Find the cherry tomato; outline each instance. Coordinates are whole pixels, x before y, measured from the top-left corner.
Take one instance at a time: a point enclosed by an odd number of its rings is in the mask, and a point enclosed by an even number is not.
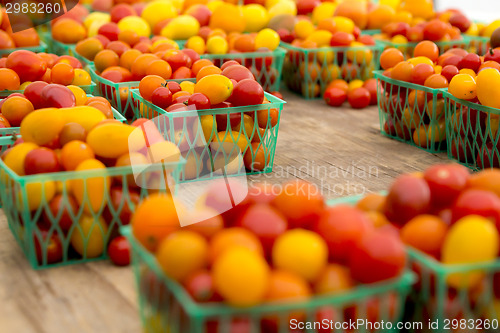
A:
[[[187,105],[194,105],[196,108],[196,110],[210,109],[211,105],[210,101],[207,96],[201,93],[195,93],[189,97],[188,102],[187,100]]]
[[[47,63],[39,56],[35,53],[31,51],[25,50],[19,50],[11,53],[7,58],[6,67],[13,70],[18,74],[21,81],[22,82],[39,80],[44,74],[47,68]]]
[[[460,193],[466,188],[467,182],[470,176],[468,169],[463,166],[456,164],[438,164],[440,165],[435,165],[427,169],[424,174],[424,178],[428,183],[431,193],[431,201],[434,206],[439,207],[445,206],[453,203]]]
[[[340,106],[346,101],[347,97],[347,93],[343,90],[339,88],[333,87],[332,88],[328,88],[325,92],[323,97],[326,103],[331,106],[338,107]]]
[[[364,234],[356,244],[350,254],[349,265],[353,279],[363,283],[372,283],[381,281],[396,277],[403,271],[406,263],[406,250],[401,240],[397,237],[387,232],[380,231],[376,231]]]
[[[159,87],[154,90],[151,97],[152,103],[158,106],[163,109],[167,108],[172,102],[172,93],[169,88],[165,87],[161,86],[163,87]]]
[[[233,105],[238,106],[255,105],[262,104],[264,97],[264,91],[262,87],[258,82],[253,79],[243,79],[236,84],[233,89],[232,95],[230,97],[230,101]],[[237,66],[232,66],[227,69],[233,68]]]
[[[108,254],[111,260],[115,265],[120,266],[126,266],[130,264],[130,245],[127,239],[123,236],[118,236],[111,241],[108,247]]]
[[[49,233],[49,230],[44,227],[40,227],[39,232],[40,230],[41,237],[38,237],[35,233],[33,234],[35,245],[35,249],[37,260],[39,264],[51,264],[56,263],[61,261],[63,257],[63,249],[61,241],[59,237],[56,232]]]
[[[211,273],[206,270],[198,271],[187,277],[184,283],[184,287],[194,300],[198,302],[208,302],[219,301],[221,300],[221,296],[217,294],[214,287]]]
[[[41,93],[42,89],[48,85],[48,83],[44,81],[35,81],[30,84],[25,88],[24,93],[24,94],[29,101],[33,104],[35,110],[38,109],[45,107],[43,101],[41,97]]]
[[[75,97],[73,93],[70,89],[65,86],[57,84],[49,84],[41,89],[40,95],[43,102],[44,107],[51,107],[60,108],[71,107],[75,106],[76,102]]]
[[[181,89],[180,84],[174,81],[170,81],[168,82],[167,83],[167,88],[172,92],[170,93],[174,94],[182,90],[182,87]]]
[[[482,190],[470,189],[461,193],[456,200],[452,209],[452,221],[455,222],[463,217],[470,215],[477,215],[492,219],[500,230],[500,198],[492,192]]]
[[[370,92],[365,88],[361,87],[352,90],[347,94],[348,101],[352,108],[359,109],[367,107],[370,104],[371,98]]]
[[[25,174],[28,175],[43,173],[57,172],[62,170],[57,154],[53,150],[46,148],[43,147],[34,149],[27,154],[25,158],[24,163]]]

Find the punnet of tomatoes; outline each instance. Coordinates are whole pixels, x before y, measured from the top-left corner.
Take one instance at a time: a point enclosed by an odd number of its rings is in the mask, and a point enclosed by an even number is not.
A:
[[[383,51],[380,60],[381,67],[385,71],[375,73],[380,85],[379,96],[379,108],[383,133],[415,145],[430,151],[436,152],[446,150],[446,138],[445,105],[443,94],[453,76],[457,74],[471,72],[481,64],[480,57],[462,49],[452,48],[440,56],[438,46],[432,41],[422,41],[415,46],[412,58],[405,60],[402,52],[395,48],[390,48]],[[457,60],[456,65],[451,65],[455,58]]]
[[[167,142],[153,124],[147,124],[147,133],[143,128],[148,119],[140,119],[129,125],[109,117],[111,107],[108,101],[101,97],[74,96],[68,87],[45,83],[45,88],[25,91],[26,97],[16,96],[7,98],[2,104],[2,113],[28,111],[20,105],[33,106],[32,101],[42,101],[42,108],[23,114],[19,129],[21,136],[12,147],[2,153],[0,164],[0,192],[2,204],[10,226],[33,267],[42,268],[54,265],[81,262],[106,256],[106,245],[116,236],[118,227],[129,223],[132,214],[138,202],[152,191],[169,191],[178,178],[179,150],[174,144]],[[111,254],[112,261],[124,266],[126,247],[121,242],[110,247],[117,253]],[[148,166],[147,170],[134,173],[132,167],[138,165]],[[166,168],[157,167],[161,161]],[[149,139],[146,146],[145,135]]]
[[[410,256],[413,268],[420,276],[420,280],[416,287],[417,302],[433,320],[439,319],[482,318],[497,319],[499,314],[500,296],[498,292],[498,283],[500,276],[499,245],[500,233],[500,169],[492,169],[470,174],[467,168],[458,164],[439,164],[430,167],[422,173],[400,175],[391,185],[387,195],[369,195],[358,201],[357,206],[385,223],[389,223],[400,236],[403,242],[412,249]]]
[[[319,96],[326,90],[329,83],[335,80],[340,79],[350,82],[357,79],[366,80],[372,77],[371,73],[377,66],[380,48],[375,45],[375,40],[372,36],[361,34],[360,30],[355,24],[353,20],[347,17],[335,16],[335,17],[322,20],[316,25],[309,19],[300,17],[294,25],[293,31],[279,31],[283,47],[288,50],[283,69],[285,83],[291,90],[299,93],[308,98],[314,98]]]
[[[193,179],[205,174],[204,169],[211,173],[225,166],[227,173],[236,174],[247,170],[253,172],[264,172],[272,169],[272,161],[278,133],[278,124],[283,101],[271,95],[266,95],[261,85],[257,82],[249,69],[235,62],[228,61],[219,69],[206,59],[197,61],[197,82],[184,81],[180,82],[165,81],[162,77],[154,75],[147,76],[140,81],[138,92],[138,101],[134,104],[137,117],[153,118],[164,117],[163,121],[175,134],[170,136],[179,147],[186,161],[183,179]],[[236,158],[241,153],[242,159]]]
[[[362,109],[372,105],[377,105],[377,79],[372,78],[365,81],[359,80],[354,80],[348,83],[342,79],[337,79],[328,84],[327,88],[323,94],[323,98],[328,105],[336,107],[341,107],[347,100],[351,108],[356,109]]]
[[[34,48],[38,47],[43,48],[40,42],[40,38],[38,33],[35,29],[31,27],[27,27],[23,30],[14,32],[11,27],[11,23],[7,15],[5,8],[0,8],[0,55],[5,55],[13,51],[13,49],[20,48]]]
[[[139,290],[147,308],[152,307],[161,316],[167,314],[160,309],[169,309],[177,302],[197,302],[199,307],[199,315],[206,316],[204,324],[208,332],[222,324],[222,313],[217,306],[224,304],[233,308],[236,314],[225,312],[226,322],[231,326],[241,319],[246,323],[240,332],[249,332],[259,327],[266,332],[280,332],[289,327],[290,320],[302,321],[306,319],[306,311],[319,321],[324,319],[345,320],[361,318],[373,321],[395,321],[403,309],[404,289],[397,291],[391,287],[377,292],[377,286],[397,283],[403,279],[407,259],[404,245],[395,229],[382,224],[359,208],[346,205],[327,206],[324,199],[315,186],[303,180],[289,181],[276,188],[270,184],[253,185],[246,193],[239,183],[229,179],[232,194],[236,199],[242,195],[243,201],[232,209],[218,215],[227,199],[227,185],[224,181],[214,182],[199,199],[193,210],[174,210],[179,206],[170,195],[152,195],[140,203],[133,216],[128,234],[131,239],[132,251],[137,251],[138,265],[150,267],[138,272]],[[279,313],[287,319],[282,321],[274,311],[256,312],[251,317],[244,309],[269,304],[288,306]],[[183,288],[192,299],[179,299],[169,296],[173,289]],[[331,305],[319,306],[313,303],[316,296],[331,297]],[[349,301],[335,302],[336,295],[352,295]],[[369,295],[357,292],[360,286],[375,290]],[[164,284],[165,277],[177,283]],[[206,307],[212,311],[205,315],[202,310]],[[180,228],[180,218],[185,226]],[[163,272],[156,271],[158,266]]]

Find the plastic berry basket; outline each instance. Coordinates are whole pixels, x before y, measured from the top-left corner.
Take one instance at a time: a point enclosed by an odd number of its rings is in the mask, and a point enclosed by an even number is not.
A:
[[[493,108],[456,98],[448,92],[445,95],[446,117],[446,128],[448,139],[448,157],[474,170],[478,170],[495,167],[500,167],[500,131],[498,130],[500,121],[500,109]]]
[[[328,47],[309,49],[294,46],[288,43],[283,43],[279,44],[288,51],[283,68],[283,80],[289,89],[300,94],[307,99],[321,97],[326,88],[330,82],[336,79],[342,79],[348,82],[357,79],[366,80],[373,77],[372,71],[379,69],[379,59],[382,48],[376,45],[372,46],[354,47]]]
[[[45,32],[41,33],[41,38],[45,42],[47,46],[48,52],[53,53],[59,55],[67,55],[74,56],[74,49],[76,45],[77,44],[67,44],[57,41],[52,38],[52,36],[51,32]]]
[[[375,43],[383,49],[392,48],[396,48],[400,50],[404,54],[407,59],[413,57],[413,51],[416,46],[419,42],[395,43],[389,40],[382,40],[378,39]],[[435,42],[439,49],[439,54],[441,54],[452,48],[460,48],[465,49],[469,46],[469,41],[466,37],[462,37],[460,40],[440,41]]]
[[[490,48],[490,38],[488,37],[479,36],[463,35],[464,39],[467,41],[468,47],[468,51],[480,55],[485,55],[488,51]]]
[[[26,50],[31,51],[36,53],[45,52],[47,51],[47,44],[40,40],[40,44],[37,46],[28,47],[16,48],[4,49],[0,49],[0,57],[6,57],[13,52],[17,51],[18,50]]]
[[[132,90],[135,118],[144,118],[153,119],[157,127],[163,129],[162,135],[166,140],[176,144],[186,160],[185,169],[181,175],[181,181],[217,178],[223,173],[227,175],[236,175],[266,173],[272,172],[276,147],[280,117],[285,102],[269,93],[264,93],[269,103],[248,106],[202,110],[175,112],[167,112],[143,98],[137,88]],[[244,126],[240,126],[243,119]]]
[[[287,52],[284,48],[279,47],[271,52],[259,52],[237,53],[230,53],[221,55],[215,54],[204,54],[199,57],[203,59],[208,59],[214,62],[215,65],[219,67],[225,62],[229,60],[235,60],[250,69],[250,70],[257,80],[262,86],[265,91],[278,91],[280,87],[284,59]]]
[[[415,280],[413,272],[405,271],[399,278],[369,285],[361,285],[346,293],[329,296],[315,296],[306,302],[296,303],[273,303],[247,308],[234,308],[221,303],[196,303],[180,284],[166,276],[158,264],[154,255],[149,252],[136,240],[129,226],[120,228],[121,233],[127,237],[131,245],[133,271],[135,276],[139,299],[139,309],[144,331],[148,333],[159,332],[206,333],[211,332],[226,333],[233,332],[232,325],[244,324],[245,332],[290,332],[290,318],[302,314],[305,322],[321,321],[323,313],[330,313],[332,322],[342,323],[360,319],[390,323],[383,332],[399,332],[394,323],[400,321],[403,316],[406,299]],[[332,326],[328,328],[296,330],[302,332],[352,332],[344,328]],[[366,305],[371,302],[378,304],[377,319],[370,315]],[[373,332],[367,326],[356,329],[357,333]],[[332,205],[338,204],[335,200],[328,203]]]
[[[116,83],[104,78],[97,73],[93,64],[91,63],[88,68],[90,74],[93,82],[97,83],[96,90],[96,94],[105,98],[110,102],[112,106],[116,108],[123,116],[129,120],[133,120],[134,116],[134,112],[132,102],[131,90],[138,88],[140,81],[133,81]],[[174,79],[176,80],[166,80],[179,82],[186,81],[193,81],[196,79]]]
[[[447,150],[446,137],[445,104],[443,94],[447,89],[434,89],[411,83],[392,79],[383,75],[383,71],[375,71],[374,73],[377,80],[377,95],[381,133],[389,137],[409,144],[433,153],[441,152]]]
[[[174,193],[178,182],[179,173],[184,161],[137,166],[112,167],[101,170],[72,171],[24,176],[19,176],[0,160],[0,196],[9,227],[33,269],[39,269],[88,262],[107,258],[107,243],[112,235],[116,235],[118,227],[128,223],[137,202],[152,193],[145,181],[151,177],[157,177],[163,186],[158,190]],[[53,251],[55,246],[52,237],[60,240],[60,250],[56,257]],[[57,196],[60,209],[55,211],[51,210],[52,199]],[[110,188],[120,194],[119,200],[111,198]],[[75,188],[82,192],[81,201],[76,201]],[[137,167],[141,167],[141,173],[136,179],[133,170]]]

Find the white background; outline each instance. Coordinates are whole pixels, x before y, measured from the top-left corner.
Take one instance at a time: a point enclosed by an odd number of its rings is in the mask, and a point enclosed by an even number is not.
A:
[[[496,19],[500,19],[500,0],[434,0],[436,10],[441,10],[449,8],[455,8],[459,9],[469,18],[483,22],[488,23]]]

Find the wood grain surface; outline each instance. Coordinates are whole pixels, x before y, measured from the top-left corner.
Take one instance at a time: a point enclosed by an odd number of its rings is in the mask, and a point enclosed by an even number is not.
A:
[[[282,114],[273,173],[249,177],[251,182],[281,183],[288,179],[299,178],[308,180],[318,185],[325,197],[332,198],[384,190],[396,176],[404,172],[420,171],[432,164],[446,160],[446,154],[432,154],[380,135],[378,115],[375,107],[362,110],[327,107],[322,100],[306,101],[295,95],[288,93],[285,97],[287,103]],[[31,269],[20,248],[16,243],[8,228],[5,216],[0,211],[0,332],[11,333],[67,333],[72,332],[111,333],[137,333],[142,331],[138,312],[135,286],[130,268],[118,268],[105,261],[37,271]]]

